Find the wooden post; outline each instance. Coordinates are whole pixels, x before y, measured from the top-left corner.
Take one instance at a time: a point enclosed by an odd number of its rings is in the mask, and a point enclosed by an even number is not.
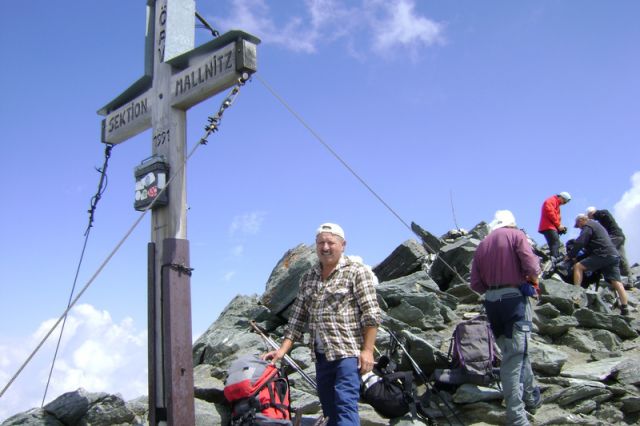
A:
[[[147,33],[145,47],[145,74],[97,113],[106,116],[102,123],[102,142],[116,144],[152,127],[152,154],[165,160],[169,168],[168,204],[152,209],[151,242],[148,247],[149,395],[149,424],[195,425],[192,352],[190,284],[191,269],[187,236],[186,203],[186,110],[192,106],[234,85],[242,75],[254,73],[257,69],[256,46],[261,40],[241,31],[232,31],[194,49],[195,27],[195,0],[147,0]]]
[[[154,345],[155,359],[148,369],[153,369],[156,401],[149,401],[149,409],[154,411],[159,417],[166,413],[166,422],[170,425],[195,425],[191,339],[190,290],[188,277],[184,286],[171,281],[179,276],[172,271],[173,260],[178,256],[183,267],[190,268],[188,249],[179,257],[175,251],[179,240],[183,245],[187,246],[185,166],[186,146],[186,111],[172,107],[170,100],[172,67],[165,61],[192,49],[194,45],[195,17],[195,5],[193,0],[156,0],[154,14],[155,35],[152,92],[153,106],[151,116],[152,129],[152,151],[154,155],[163,156],[168,164],[172,181],[168,188],[169,205],[152,211],[152,239],[156,249],[155,282],[155,304],[154,323],[148,326],[155,328],[155,340],[148,343]],[[187,340],[188,345],[175,345],[171,338],[180,335],[179,341]],[[156,424],[160,424],[163,418],[156,418]],[[180,360],[178,366],[171,360]],[[184,372],[179,375],[176,370]]]

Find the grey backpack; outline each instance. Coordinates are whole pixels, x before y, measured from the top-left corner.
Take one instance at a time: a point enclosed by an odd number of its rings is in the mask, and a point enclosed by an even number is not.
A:
[[[452,336],[448,354],[449,362],[449,369],[435,369],[434,374],[436,381],[445,384],[458,385],[466,383],[481,385],[488,385],[499,381],[499,368],[500,360],[494,336],[486,316],[480,315],[472,319],[459,323],[455,328]]]

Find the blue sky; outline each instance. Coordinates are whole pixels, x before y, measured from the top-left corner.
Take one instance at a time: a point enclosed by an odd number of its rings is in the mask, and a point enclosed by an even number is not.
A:
[[[194,273],[191,282],[194,339],[203,333],[236,294],[261,294],[271,271],[283,254],[300,243],[311,244],[316,225],[329,220],[344,226],[349,252],[375,266],[412,235],[267,89],[267,82],[407,224],[413,221],[436,235],[491,219],[496,209],[512,209],[520,226],[540,243],[544,240],[536,231],[542,201],[556,192],[569,191],[574,200],[562,208],[567,226],[590,205],[612,210],[628,236],[627,251],[632,262],[640,261],[640,147],[639,2],[476,1],[422,1],[412,0],[196,1],[196,9],[218,30],[241,29],[259,36],[257,77],[243,87],[233,106],[225,114],[220,130],[187,163],[188,231]],[[0,384],[2,388],[65,309],[83,243],[91,197],[95,194],[104,153],[97,111],[143,75],[145,0],[70,1],[60,8],[42,0],[6,2],[0,20],[3,161],[0,169],[5,201],[0,217],[5,225],[0,306]],[[146,245],[150,238],[150,218],[146,217],[100,274],[71,312],[47,399],[82,386],[92,391],[120,392],[128,400],[146,392]],[[150,130],[114,147],[108,169],[108,187],[98,206],[77,288],[83,287],[139,216],[133,208],[133,168],[151,154]],[[40,404],[55,343],[51,338],[0,400],[0,419]],[[216,112],[225,95],[221,94],[193,107],[188,114],[188,150],[202,137],[207,116]],[[209,40],[209,32],[196,28],[196,46]]]

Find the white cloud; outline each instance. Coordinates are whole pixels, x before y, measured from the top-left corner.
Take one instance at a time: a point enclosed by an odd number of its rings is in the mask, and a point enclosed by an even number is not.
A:
[[[307,0],[306,2],[311,18],[311,27],[317,35],[318,41],[323,40],[335,40],[346,36],[349,37],[352,33],[360,28],[364,23],[362,11],[355,7],[351,8],[346,7],[343,1],[337,0]]]
[[[87,303],[75,307],[69,313],[62,341],[47,394],[47,403],[66,392],[73,391],[81,387],[91,392],[120,393],[126,401],[147,394],[147,330],[138,330],[130,317],[115,323],[108,312],[99,310]],[[25,368],[3,396],[0,406],[0,421],[16,413],[40,406],[59,332],[58,327],[39,352]],[[33,335],[17,341],[6,341],[0,337],[0,383],[4,387],[57,319],[45,320]]]
[[[235,275],[237,273],[234,271],[230,271],[226,273],[223,278],[225,282],[230,282]]]
[[[285,22],[276,22],[266,0],[233,0],[230,16],[214,19],[224,28],[241,28],[260,37],[266,43],[277,44],[295,52],[312,53],[317,51],[321,43],[327,44],[340,39],[345,41],[346,49],[361,57],[367,46],[375,53],[386,56],[391,49],[403,48],[415,55],[422,48],[443,42],[444,38],[442,25],[419,14],[415,9],[416,0],[362,0],[360,4],[349,7],[341,0],[305,0],[305,16],[290,16],[279,19]],[[289,11],[294,8],[283,8]]]
[[[254,235],[258,233],[264,220],[266,213],[258,211],[237,216],[235,216],[230,226],[230,233],[232,236],[238,233],[249,235]]]
[[[288,22],[283,25],[276,24],[271,17],[269,6],[265,0],[234,0],[232,4],[232,11],[229,17],[218,19],[222,26],[228,28],[239,28],[256,35],[265,42],[282,45],[291,50],[310,53],[315,51],[315,45],[318,34],[312,27],[308,28],[300,17],[292,17]]]
[[[308,0],[306,1],[311,17],[313,27],[320,27],[324,24],[331,21],[332,18],[336,16],[336,12],[340,10],[340,3],[333,0]]]
[[[434,21],[417,14],[415,10],[415,2],[412,0],[397,0],[384,2],[384,16],[375,24],[380,30],[375,33],[374,50],[384,53],[398,47],[403,47],[408,48],[413,51],[423,46],[428,46],[443,42],[442,25]],[[376,1],[372,3],[380,3]]]
[[[631,188],[625,192],[620,200],[614,205],[614,215],[625,234],[627,238],[625,245],[628,260],[632,264],[640,261],[640,226],[637,225],[640,223],[640,170],[631,176]]]

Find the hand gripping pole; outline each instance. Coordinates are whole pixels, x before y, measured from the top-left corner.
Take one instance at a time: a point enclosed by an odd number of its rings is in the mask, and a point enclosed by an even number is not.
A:
[[[317,389],[317,384],[314,378],[308,375],[290,356],[285,354],[283,358],[292,368],[302,376],[304,380],[308,382],[314,389]],[[280,346],[271,338],[265,334],[261,328],[256,324],[255,319],[250,322],[252,328],[275,350],[278,350]]]

